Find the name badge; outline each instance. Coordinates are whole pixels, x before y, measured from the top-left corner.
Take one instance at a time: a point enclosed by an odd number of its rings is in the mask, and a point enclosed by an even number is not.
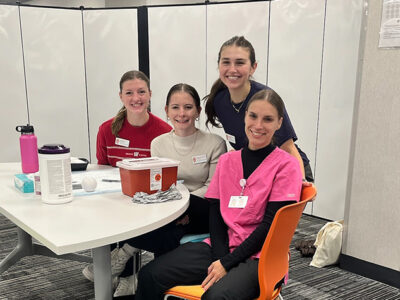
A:
[[[207,158],[206,154],[202,154],[204,155],[193,156],[192,159],[193,164],[199,164],[207,162]]]
[[[242,208],[246,207],[248,199],[248,196],[231,196],[230,199],[228,207],[231,208]]]
[[[115,144],[121,146],[125,147],[129,147],[129,145],[130,141],[125,139],[119,138],[117,137],[115,140]]]
[[[235,136],[228,134],[226,134],[226,139],[231,143],[235,144],[236,142]]]

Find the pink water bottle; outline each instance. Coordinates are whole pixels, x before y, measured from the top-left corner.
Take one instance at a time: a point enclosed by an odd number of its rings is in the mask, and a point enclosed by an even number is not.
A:
[[[34,134],[34,130],[33,126],[29,124],[25,126],[17,126],[16,129],[19,132],[21,132],[20,141],[20,149],[21,157],[22,173],[34,173],[39,170],[38,157],[37,138]]]

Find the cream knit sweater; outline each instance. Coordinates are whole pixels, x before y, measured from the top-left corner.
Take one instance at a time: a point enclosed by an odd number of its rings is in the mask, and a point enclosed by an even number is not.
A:
[[[197,130],[194,134],[186,137],[182,137],[178,136],[172,131],[159,136],[152,141],[151,146],[151,156],[164,157],[180,161],[178,169],[178,180],[183,180],[190,193],[203,198],[213,175],[220,155],[226,152],[226,142],[219,136],[215,134],[205,132],[201,130]]]

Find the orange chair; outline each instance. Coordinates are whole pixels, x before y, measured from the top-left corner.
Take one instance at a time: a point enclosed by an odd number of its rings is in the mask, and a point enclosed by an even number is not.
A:
[[[317,193],[315,186],[307,186],[302,189],[300,202],[283,207],[277,211],[261,251],[259,262],[258,273],[260,292],[260,296],[255,300],[270,300],[280,297],[281,286],[275,289],[276,284],[285,276],[289,268],[289,261],[288,259],[289,247],[296,228],[306,204],[314,200]],[[166,291],[164,300],[171,296],[191,300],[200,300],[204,291],[200,285],[192,286],[176,286]]]

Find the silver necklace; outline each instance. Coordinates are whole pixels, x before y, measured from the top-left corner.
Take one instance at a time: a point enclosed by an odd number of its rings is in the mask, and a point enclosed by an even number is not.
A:
[[[237,113],[239,113],[245,101],[246,100],[243,100],[240,106],[239,105],[239,109],[238,107],[237,109],[233,101],[230,99],[231,103],[231,104],[233,108],[236,112]]]
[[[171,134],[172,143],[175,151],[177,151],[175,152],[182,156],[186,156],[187,154],[191,153],[194,148],[194,147],[196,143],[198,130],[196,129],[194,140],[191,147],[189,151],[185,153],[182,153],[178,151],[175,145],[174,138],[174,133]]]

